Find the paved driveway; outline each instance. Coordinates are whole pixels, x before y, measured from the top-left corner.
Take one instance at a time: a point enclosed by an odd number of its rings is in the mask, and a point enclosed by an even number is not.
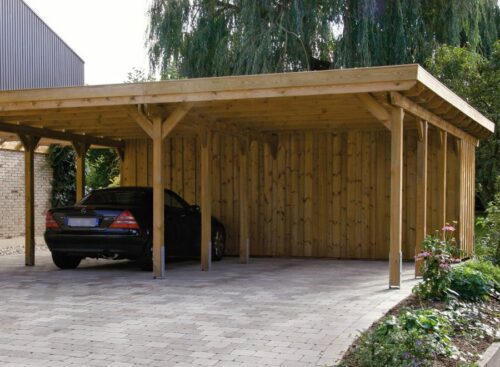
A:
[[[22,255],[0,256],[0,366],[197,366],[303,366],[332,365],[351,342],[359,330],[367,327],[411,291],[413,283],[411,263],[404,266],[403,290],[387,290],[387,262],[281,259],[252,259],[249,265],[240,265],[235,258],[214,263],[212,272],[200,272],[198,262],[169,264],[167,279],[153,280],[149,273],[140,272],[129,262],[84,261],[77,270],[59,271],[52,264],[47,252],[37,255],[37,267],[24,268]]]

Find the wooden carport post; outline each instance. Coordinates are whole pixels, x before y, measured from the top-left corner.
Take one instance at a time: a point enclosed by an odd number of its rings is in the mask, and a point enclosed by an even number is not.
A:
[[[73,141],[72,144],[76,154],[76,204],[84,197],[85,193],[85,160],[86,154],[89,148],[89,144],[84,142],[78,141]]]
[[[245,264],[249,263],[249,227],[248,204],[248,175],[247,173],[248,161],[249,139],[245,137],[240,139],[240,150],[239,159],[240,167],[239,188],[240,210],[240,263]]]
[[[439,131],[439,142],[438,165],[439,169],[438,174],[438,212],[440,223],[439,221],[439,226],[444,227],[446,223],[446,201],[447,179],[447,138],[448,136],[446,131]]]
[[[153,175],[152,179],[153,191],[153,274],[154,278],[164,278],[165,274],[165,250],[164,243],[165,239],[164,206],[164,192],[163,151],[163,141],[181,121],[189,111],[190,105],[180,104],[165,120],[160,116],[149,117],[140,105],[136,109],[132,107],[127,109],[129,113],[152,140],[153,144]]]
[[[427,221],[427,171],[428,149],[428,122],[417,118],[417,129],[418,133],[417,150],[417,175],[416,194],[417,198],[416,205],[416,212],[415,255],[421,252],[421,245],[427,233],[426,223]],[[415,276],[421,276],[421,261],[415,259]]]
[[[164,198],[163,149],[162,126],[162,120],[159,118],[152,118],[152,129],[153,151],[152,153],[153,167],[152,183],[153,187],[153,274],[155,278],[163,278],[165,274],[165,258],[164,235]]]
[[[211,228],[211,163],[212,159],[211,140],[211,131],[206,127],[200,127],[198,133],[201,149],[200,148],[201,155],[200,159],[201,163],[201,198],[200,202],[201,208],[201,267],[202,271],[209,271],[211,268],[211,251],[212,247]]]
[[[40,137],[29,135],[21,135],[20,133],[19,137],[24,147],[25,169],[25,266],[35,266],[35,229],[34,206],[34,152],[40,140]]]
[[[391,174],[390,225],[390,230],[389,277],[389,288],[395,287],[399,288],[401,284],[402,260],[401,246],[402,238],[402,193],[403,171],[403,123],[404,113],[403,109],[399,107],[395,107],[392,112],[391,119]]]

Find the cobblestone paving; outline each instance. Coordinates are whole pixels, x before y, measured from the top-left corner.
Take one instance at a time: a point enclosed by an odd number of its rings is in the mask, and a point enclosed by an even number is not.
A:
[[[112,262],[85,260],[77,270],[61,271],[54,267],[47,252],[38,252],[36,268],[25,268],[22,255],[0,256],[0,366],[108,366],[112,367],[145,366],[308,366],[333,365],[360,330],[364,329],[409,293],[413,284],[412,264],[405,264],[403,290],[387,290],[388,264],[384,262],[283,259],[252,259],[251,264],[241,265],[231,258],[215,263],[211,272],[201,272],[196,262],[168,264],[167,279],[153,280],[150,273],[139,272],[130,262]]]

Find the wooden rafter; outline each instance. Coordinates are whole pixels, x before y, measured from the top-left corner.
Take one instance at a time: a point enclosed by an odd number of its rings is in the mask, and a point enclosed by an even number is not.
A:
[[[121,141],[107,138],[88,135],[73,134],[73,133],[34,127],[21,125],[16,125],[0,121],[0,131],[23,135],[28,135],[72,142],[73,141],[81,141],[92,145],[114,147],[124,147],[124,143]]]
[[[396,106],[402,108],[409,113],[419,118],[427,121],[433,125],[459,138],[467,140],[472,142],[476,145],[477,139],[455,126],[419,105],[408,98],[396,92],[391,92],[390,95],[391,103]]]
[[[176,108],[162,124],[162,139],[166,138],[173,130],[183,119],[187,115],[190,110],[192,106],[191,104],[181,104]]]
[[[185,104],[180,104],[164,119],[160,116],[148,116],[145,110],[146,105],[137,105],[136,107],[130,106],[126,106],[125,109],[130,117],[134,119],[137,123],[146,133],[152,139],[154,135],[153,126],[154,124],[153,119],[160,119],[162,126],[161,133],[162,139],[165,139],[184,118],[190,110],[192,106],[191,104]]]
[[[389,112],[372,96],[368,92],[363,94],[358,94],[357,96],[367,110],[378,120],[390,131],[391,125],[391,116]]]

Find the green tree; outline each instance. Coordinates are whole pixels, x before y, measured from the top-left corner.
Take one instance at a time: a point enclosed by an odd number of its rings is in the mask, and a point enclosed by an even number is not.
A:
[[[500,113],[500,40],[493,45],[491,58],[486,58],[468,48],[463,48],[448,46],[443,46],[438,49],[434,56],[425,61],[427,69],[460,96],[461,96],[496,124],[495,134],[490,138],[481,142],[477,151],[476,166],[476,179],[478,196],[484,207],[494,199],[495,193],[499,191],[500,163],[500,133],[499,129]]]
[[[164,76],[175,70],[183,77],[193,77],[263,73],[272,72],[327,69],[337,67],[384,65],[414,62],[423,63],[441,43],[457,46],[469,45],[470,49],[488,57],[492,51],[491,47],[498,35],[500,12],[496,0],[285,0],[153,0],[149,9],[149,25],[147,33],[148,53],[152,69]]]
[[[115,150],[111,148],[105,149],[90,149],[86,156],[86,184],[87,190],[93,190],[110,186],[116,179],[116,177],[120,175],[120,160]]]

